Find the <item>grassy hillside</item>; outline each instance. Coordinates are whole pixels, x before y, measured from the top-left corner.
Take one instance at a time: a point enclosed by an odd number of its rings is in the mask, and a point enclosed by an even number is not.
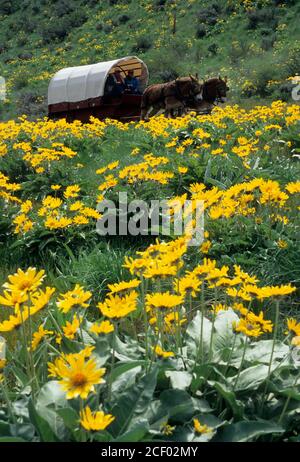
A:
[[[222,0],[218,1],[176,0],[133,1],[113,0],[38,0],[3,0],[0,5],[0,74],[7,79],[8,97],[5,103],[0,103],[0,119],[7,119],[22,113],[37,115],[46,114],[46,96],[49,79],[61,67],[86,64],[133,54],[140,56],[149,66],[151,81],[165,81],[179,75],[197,71],[203,78],[221,73],[229,75],[232,101],[240,103],[243,98],[261,99],[279,99],[290,100],[290,84],[287,78],[300,71],[300,31],[297,23],[300,11],[299,0],[277,0],[245,1]]]

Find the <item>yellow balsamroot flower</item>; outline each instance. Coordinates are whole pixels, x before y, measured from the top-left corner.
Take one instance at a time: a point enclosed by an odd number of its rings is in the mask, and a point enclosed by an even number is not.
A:
[[[256,276],[250,276],[247,272],[243,271],[239,265],[234,265],[234,272],[235,276],[239,278],[241,282],[255,285],[255,284],[259,282],[259,281]]]
[[[182,304],[184,300],[184,297],[180,295],[176,295],[172,294],[168,291],[167,292],[161,293],[147,294],[146,297],[146,310],[149,311],[153,309],[168,309],[173,308]]]
[[[161,433],[167,436],[171,436],[173,433],[176,427],[177,426],[173,426],[169,425],[166,421],[161,427]]]
[[[257,324],[252,324],[251,322],[246,319],[239,319],[241,320],[237,323],[233,322],[233,327],[236,332],[240,332],[244,334],[249,337],[258,337],[263,334],[263,331],[261,330],[261,326]]]
[[[20,305],[28,300],[28,293],[17,290],[10,291],[6,290],[5,290],[2,297],[0,294],[0,305],[2,305],[10,307],[15,308],[15,312],[19,310]]]
[[[44,226],[49,229],[62,229],[66,228],[72,224],[72,219],[66,217],[56,218],[50,216],[50,217],[47,218],[44,223]]]
[[[243,317],[244,316],[248,316],[247,315],[249,311],[249,309],[245,307],[242,303],[238,303],[236,301],[233,305],[233,309],[241,313]]]
[[[63,202],[60,198],[56,198],[51,196],[46,196],[42,201],[43,208],[50,209],[56,209],[60,207],[63,203]]]
[[[212,306],[212,311],[214,314],[218,314],[221,311],[228,311],[229,307],[223,304],[220,303]]]
[[[173,334],[175,333],[177,328],[187,322],[187,319],[184,317],[180,318],[178,312],[171,312],[164,317],[164,327],[166,332],[169,333]]]
[[[178,167],[178,171],[180,174],[184,174],[187,173],[188,169],[189,168],[183,167]]]
[[[31,304],[30,311],[30,315],[36,314],[38,312],[46,306],[49,302],[52,296],[56,289],[50,287],[46,287],[45,291],[40,290],[36,292],[35,292],[30,296]]]
[[[126,294],[124,297],[109,295],[107,299],[102,303],[98,303],[98,307],[101,312],[105,316],[109,318],[122,318],[126,316],[130,313],[136,310],[137,304],[137,300],[138,294],[134,291],[129,294]]]
[[[263,332],[269,332],[271,333],[273,329],[273,323],[269,320],[264,319],[264,313],[261,311],[259,315],[254,314],[253,312],[249,311],[246,316],[246,318],[250,323],[259,325],[261,328]]]
[[[72,211],[77,211],[83,208],[84,206],[83,202],[79,201],[77,201],[75,202],[69,206],[69,210]]]
[[[292,182],[287,184],[285,188],[290,194],[300,193],[300,181],[296,181],[298,182]]]
[[[103,411],[98,411],[93,413],[88,405],[80,413],[80,423],[83,428],[88,431],[101,431],[106,429],[115,419],[114,415],[109,414],[105,415]]]
[[[76,215],[73,219],[73,223],[78,226],[82,225],[86,225],[89,224],[89,219],[83,215]]]
[[[42,282],[45,277],[45,271],[41,270],[37,272],[36,268],[30,267],[25,271],[21,270],[23,269],[18,269],[16,273],[8,276],[8,281],[2,286],[11,291],[15,291],[32,292],[36,290],[42,283]]]
[[[200,251],[205,254],[207,254],[212,245],[211,241],[208,240],[204,242],[203,243],[200,247]]]
[[[86,359],[83,354],[71,354],[69,355],[60,357],[53,363],[48,363],[49,376],[54,376],[60,379],[59,383],[60,385],[66,393],[66,398],[71,399],[79,397],[83,399],[87,398],[89,394],[95,390],[95,385],[104,383],[106,381],[102,378],[106,371],[106,368],[98,368],[94,358]]]
[[[90,304],[86,302],[92,297],[92,293],[88,291],[84,291],[84,288],[77,284],[76,284],[74,289],[65,293],[60,295],[60,299],[57,301],[57,305],[60,310],[64,313],[68,313],[72,308],[87,308]]]
[[[278,247],[282,249],[284,249],[288,247],[288,243],[285,241],[281,239],[280,238],[277,242]]]
[[[40,325],[38,329],[38,331],[34,332],[33,335],[31,345],[31,350],[34,351],[36,350],[42,339],[48,335],[52,335],[55,333],[52,331],[44,329],[43,325]]]
[[[87,217],[96,219],[100,219],[102,215],[96,210],[92,208],[88,207],[85,207],[81,210],[81,214]]]
[[[100,323],[95,323],[90,327],[89,331],[97,335],[100,334],[108,334],[114,331],[114,325],[109,321],[103,321]]]
[[[62,327],[63,332],[65,337],[71,340],[73,340],[75,336],[78,331],[83,319],[82,316],[78,317],[75,315],[73,318],[72,322],[67,321],[65,326]]]
[[[15,316],[10,316],[8,320],[3,321],[0,325],[0,332],[9,332],[13,330],[25,322],[29,317],[34,315],[46,306],[49,302],[51,297],[55,290],[54,288],[47,287],[45,291],[39,291],[31,294],[30,299],[31,304],[30,304],[29,308],[23,309],[17,303],[15,306]]]
[[[25,214],[27,214],[32,208],[32,201],[28,200],[27,200],[22,203],[20,209],[21,207],[21,212]]]
[[[123,293],[132,290],[136,288],[140,285],[140,281],[137,279],[133,279],[133,280],[126,282],[127,281],[122,281],[119,283],[112,284],[108,284],[108,287],[110,291],[110,294],[119,293]]]
[[[134,156],[138,154],[139,154],[140,150],[140,148],[135,148],[131,151],[131,155]]]
[[[51,185],[51,189],[55,191],[59,190],[60,188],[61,190],[61,185]]]
[[[200,292],[200,282],[197,278],[192,275],[188,275],[183,277],[179,279],[175,279],[173,282],[173,286],[175,291],[184,296],[187,295],[191,295],[192,297],[196,297],[197,293]]]
[[[4,321],[0,323],[0,332],[9,332],[20,326],[22,324],[28,319],[29,315],[29,313],[27,309],[26,312],[21,313],[20,311],[15,315],[11,315],[8,320],[4,320]]]
[[[165,351],[158,345],[152,349],[154,350],[154,351],[157,356],[163,358],[174,357],[174,353],[170,351]]]
[[[285,334],[287,334],[290,332],[294,332],[296,336],[300,336],[300,321],[299,324],[295,318],[289,318],[285,321],[287,321],[287,331],[285,331]]]
[[[258,288],[257,293],[257,298],[260,299],[274,297],[274,298],[283,296],[288,295],[296,291],[296,287],[291,286],[291,284],[286,284],[288,285],[274,286],[267,286],[260,288]]]
[[[194,418],[193,420],[194,430],[196,433],[201,434],[210,433],[213,431],[211,427],[208,427],[206,424],[202,425],[198,419]]]
[[[77,185],[72,185],[67,187],[64,193],[64,197],[67,199],[71,198],[75,198],[78,197],[80,191],[80,187]]]

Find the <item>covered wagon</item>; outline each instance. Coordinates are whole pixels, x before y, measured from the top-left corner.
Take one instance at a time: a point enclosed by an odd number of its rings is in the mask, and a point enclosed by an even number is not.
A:
[[[126,122],[139,119],[141,110],[141,104],[142,94],[148,82],[148,70],[146,64],[141,60],[135,56],[131,56],[115,60],[77,67],[72,67],[63,69],[57,72],[50,82],[48,92],[48,112],[49,118],[55,119],[64,118],[68,121],[79,120],[83,122],[89,122],[90,117],[93,116],[100,119],[111,118]],[[116,75],[121,77],[122,82],[129,75],[133,75],[138,83],[138,89],[132,93],[128,87],[118,94],[111,91],[110,82],[114,79]]]

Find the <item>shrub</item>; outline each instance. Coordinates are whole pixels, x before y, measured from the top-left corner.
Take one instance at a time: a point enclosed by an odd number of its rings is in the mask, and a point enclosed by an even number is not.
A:
[[[100,32],[101,31],[105,28],[104,27],[103,23],[98,23],[96,26],[96,30]]]
[[[198,11],[197,16],[198,22],[212,26],[216,24],[218,19],[219,14],[219,10],[218,6],[215,5],[217,4],[212,4],[212,5],[206,8],[204,8]]]
[[[287,55],[287,59],[286,63],[284,67],[286,72],[292,76],[299,73],[300,67],[300,43],[296,42],[292,48],[288,51]]]
[[[23,74],[19,74],[15,79],[14,84],[14,88],[18,90],[19,90],[26,87],[28,84],[28,76],[26,74],[22,73]]]
[[[212,56],[213,54],[213,56],[217,54],[219,48],[217,44],[215,43],[213,43],[209,45],[208,47],[208,51]]]
[[[253,29],[251,30],[257,29],[260,25],[265,24],[269,25],[267,26],[272,28],[276,27],[278,22],[277,13],[275,9],[270,7],[268,8],[264,8],[256,10],[252,10],[247,13],[248,17],[248,29]]]
[[[119,24],[123,24],[127,23],[130,19],[130,16],[129,16],[125,14],[121,15],[117,18],[119,19],[117,20]]]
[[[46,103],[45,98],[38,93],[37,91],[33,92],[34,91],[28,91],[30,92],[25,92],[21,94],[17,102],[18,110],[20,114],[24,114],[28,116],[37,117],[47,114]]]
[[[179,77],[179,75],[177,71],[173,69],[166,69],[157,73],[157,76],[160,81],[164,83],[167,82],[174,80],[178,77]]]
[[[273,46],[276,40],[276,34],[272,34],[272,35],[264,37],[263,38],[261,42],[261,48],[265,51],[266,51],[270,50]]]
[[[65,15],[69,15],[70,13],[74,12],[75,9],[74,6],[71,1],[62,0],[58,0],[60,1],[55,5],[54,14],[56,16],[60,17]]]
[[[103,27],[103,32],[106,34],[108,34],[112,32],[113,28],[110,24],[105,24]]]
[[[132,51],[141,52],[145,52],[152,48],[152,40],[147,36],[142,36],[138,38],[136,44],[133,46]]]
[[[196,38],[200,39],[206,36],[207,32],[206,26],[203,24],[198,24],[196,30]]]

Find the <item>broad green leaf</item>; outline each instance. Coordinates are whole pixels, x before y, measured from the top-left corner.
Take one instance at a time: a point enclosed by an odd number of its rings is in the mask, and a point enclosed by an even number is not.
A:
[[[158,369],[154,368],[151,372],[140,379],[138,383],[133,385],[124,392],[120,391],[115,394],[116,399],[110,413],[115,416],[115,420],[110,427],[110,431],[116,436],[114,437],[120,436],[127,431],[128,427],[132,424],[133,419],[144,417],[153,399],[154,390],[156,386]]]
[[[200,348],[201,330],[201,325],[202,315],[199,311],[187,328],[187,344],[188,356],[196,357],[199,353]],[[211,335],[212,326],[211,322],[207,318],[203,317],[203,346],[204,352],[208,352],[209,348]]]
[[[60,408],[64,408],[68,406],[64,391],[62,389],[58,381],[50,381],[43,386],[38,396],[36,404],[36,410],[39,415],[48,422],[51,428],[55,434],[59,437],[64,433],[65,429],[64,423],[62,418],[57,414],[56,410]]]
[[[233,322],[238,322],[239,318],[233,310],[229,309],[228,311],[222,311],[217,314],[214,326],[213,346],[216,351],[226,348],[231,348],[234,335],[232,325]]]
[[[114,440],[114,442],[135,442],[142,441],[143,437],[148,433],[149,429],[149,424],[147,420],[142,418],[140,418],[128,431],[124,433],[119,437]]]
[[[68,429],[73,430],[77,427],[79,426],[79,415],[73,408],[69,407],[67,408],[59,409],[56,411],[59,416],[62,417],[64,424]]]
[[[141,371],[141,366],[137,366],[130,368],[121,374],[117,376],[117,378],[113,381],[112,388],[112,392],[114,393],[118,393],[127,389],[131,386],[135,384],[137,373],[138,375]]]
[[[211,384],[226,402],[230,407],[233,413],[234,417],[238,418],[242,418],[244,410],[244,406],[242,402],[236,399],[235,393],[227,388],[226,385],[216,382],[210,381],[209,384]]]
[[[280,426],[274,423],[267,421],[245,421],[227,425],[227,426],[220,429],[214,439],[214,441],[223,442],[244,442],[256,440],[259,436],[273,433],[278,434],[284,433],[284,429]]]
[[[268,366],[264,365],[257,365],[249,367],[241,372],[236,385],[235,388],[236,391],[257,390],[260,384],[266,380],[268,373]],[[227,381],[234,385],[237,376],[233,376]]]
[[[21,442],[19,443],[29,442],[23,439],[24,438],[15,437],[3,436],[5,437],[0,437],[0,443],[16,443]]]
[[[124,362],[125,363],[120,362],[117,364],[112,372],[112,379],[113,381],[117,379],[119,376],[123,374],[129,370],[134,368],[138,366],[141,366],[146,363],[145,362],[144,360],[140,360],[136,361]]]
[[[34,426],[30,423],[19,423],[15,424],[12,424],[10,427],[12,436],[20,438],[23,438],[27,441],[32,441],[35,435],[35,430]]]
[[[190,394],[183,390],[176,389],[172,390],[166,390],[161,393],[160,398],[161,405],[157,410],[156,418],[158,419],[162,416],[166,416],[166,415],[174,421],[183,423],[190,419],[195,413],[200,412],[209,412],[211,409],[207,401],[191,397]]]
[[[1,420],[0,423],[0,435],[5,435],[9,436],[11,434],[10,430],[10,426],[8,422],[5,422]]]
[[[187,389],[190,385],[192,381],[192,376],[189,372],[185,371],[166,371],[165,373],[166,377],[170,378],[171,385],[173,389],[179,389],[183,390]]]
[[[36,429],[39,435],[41,442],[55,442],[59,441],[59,439],[50,426],[50,425],[37,411],[32,402],[32,400],[30,400],[29,405],[29,413],[31,422],[32,422]]]
[[[273,340],[261,340],[253,345],[249,345],[246,351],[245,360],[251,362],[251,363],[256,362],[267,364],[269,364],[270,360],[271,353],[273,345]],[[289,351],[289,347],[281,342],[276,342],[273,355],[273,361],[283,358],[288,355]]]

